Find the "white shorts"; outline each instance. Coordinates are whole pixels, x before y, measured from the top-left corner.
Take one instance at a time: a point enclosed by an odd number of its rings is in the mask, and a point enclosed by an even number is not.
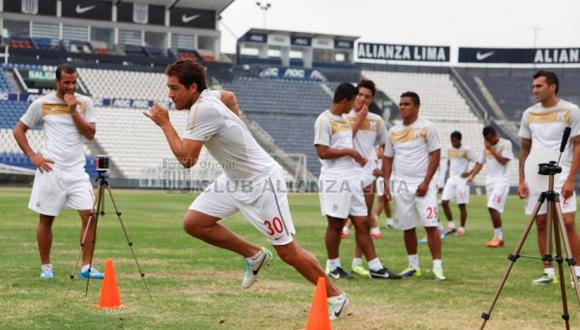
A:
[[[274,245],[284,245],[293,241],[295,230],[290,212],[287,196],[287,186],[281,168],[276,167],[269,176],[250,182],[239,182],[231,180],[223,173],[198,196],[188,208],[220,219],[225,218],[238,211]]]
[[[498,211],[500,214],[503,213],[505,205],[509,191],[509,182],[505,181],[499,181],[495,182],[486,182],[487,206],[488,208],[492,208]]]
[[[43,173],[37,170],[35,176],[32,190],[29,202],[28,208],[40,214],[50,216],[59,216],[61,209],[88,210],[92,210],[94,203],[93,189],[88,174],[83,171],[68,172],[54,168],[53,170]]]
[[[559,177],[559,179],[554,188],[555,191],[560,193],[560,204],[563,214],[576,212],[576,193],[574,192],[572,196],[567,199],[561,198],[561,191],[564,184],[568,176],[568,172],[562,172]],[[541,191],[529,190],[529,195],[526,200],[525,207],[525,215],[531,215],[541,193]],[[547,201],[545,201],[537,214],[540,215],[547,214]]]
[[[364,182],[362,182],[358,179],[333,179],[321,178],[319,182],[319,194],[321,211],[322,215],[340,219],[346,219],[350,216],[368,216],[367,207],[365,201],[363,187]]]
[[[385,181],[383,177],[378,177],[375,182],[377,196],[384,196],[384,185]]]
[[[451,176],[447,181],[444,187],[442,195],[442,201],[451,201],[457,204],[469,204],[469,194],[470,188],[465,179],[458,176]]]
[[[417,227],[417,215],[423,227],[438,227],[438,222],[437,190],[435,184],[430,186],[426,195],[422,197],[416,196],[417,185],[408,185],[395,181],[393,187],[392,192],[396,208],[395,227],[401,230],[408,230]]]

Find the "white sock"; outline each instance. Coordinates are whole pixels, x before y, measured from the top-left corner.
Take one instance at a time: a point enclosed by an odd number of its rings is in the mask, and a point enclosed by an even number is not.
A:
[[[419,269],[419,262],[418,255],[416,254],[412,255],[408,255],[408,259],[409,263],[410,266],[415,269]]]
[[[449,228],[455,228],[456,226],[454,220],[450,220],[449,222],[448,220],[448,224]]]
[[[341,267],[340,259],[338,258],[336,259],[328,259],[327,262],[328,267],[329,271],[334,271],[337,267]]]
[[[379,259],[377,258],[376,258],[369,261],[368,260],[368,265],[370,270],[377,271],[383,268],[383,266]]]
[[[261,249],[253,256],[245,259],[251,263],[254,263],[259,261],[263,254]]]
[[[443,232],[445,231],[443,226],[440,222],[439,225],[440,226],[438,226],[440,231]]]
[[[544,274],[548,275],[550,277],[554,277],[555,275],[555,271],[553,267],[548,267],[550,268],[544,268]],[[577,268],[579,267],[575,267],[576,269],[576,274],[578,274],[578,270]]]
[[[575,266],[574,269],[575,267],[575,272],[577,277],[580,277],[580,266]]]
[[[387,218],[386,221],[387,219],[387,224],[389,224],[393,223],[393,218]]]
[[[370,234],[380,234],[381,232],[380,233],[380,228],[378,227],[373,227],[370,232],[372,233]]]
[[[349,228],[346,226],[345,225],[342,229],[342,231],[343,233],[348,234],[349,232]]]
[[[52,271],[52,264],[48,263],[50,264],[45,264],[41,265],[42,272],[43,271]]]
[[[85,264],[87,265],[83,265],[81,268],[81,272],[85,272],[89,270],[90,266],[89,264]]]
[[[442,260],[440,259],[433,259],[433,269],[442,269]]]
[[[465,232],[465,228],[461,226],[459,228],[460,231]]]
[[[361,266],[362,264],[362,258],[353,258],[352,263],[352,267]]]
[[[501,227],[499,228],[495,228],[494,231],[495,237],[500,240],[503,240],[503,233]]]

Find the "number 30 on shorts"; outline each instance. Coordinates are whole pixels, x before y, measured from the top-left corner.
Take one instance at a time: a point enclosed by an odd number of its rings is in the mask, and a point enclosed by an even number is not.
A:
[[[264,223],[267,228],[267,234],[271,236],[275,234],[281,234],[284,230],[284,226],[281,219],[279,217],[275,217],[271,220],[264,220]]]

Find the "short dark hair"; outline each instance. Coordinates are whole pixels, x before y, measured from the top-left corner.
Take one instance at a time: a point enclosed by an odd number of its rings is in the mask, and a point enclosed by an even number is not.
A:
[[[410,91],[408,91],[404,93],[399,97],[404,98],[402,97],[407,97],[411,98],[414,104],[416,105],[420,105],[420,99],[418,94],[414,92]]]
[[[371,80],[366,79],[362,79],[358,84],[356,88],[357,88],[357,93],[360,88],[365,88],[370,90],[374,98],[376,91],[375,83]]]
[[[62,72],[64,72],[70,74],[77,73],[76,67],[74,65],[67,63],[63,63],[58,66],[55,73],[56,77],[56,80],[60,80],[62,76]]]
[[[483,129],[482,133],[484,137],[485,137],[491,134],[496,134],[496,130],[491,126],[485,126]]]
[[[554,72],[550,71],[548,71],[540,70],[534,74],[533,79],[536,79],[540,77],[544,77],[545,78],[548,85],[556,85],[556,88],[555,93],[558,94],[559,88],[559,80],[557,76]]]
[[[451,137],[452,139],[454,138],[460,140],[462,140],[462,135],[459,131],[455,131],[451,133]]]
[[[334,93],[333,102],[334,104],[339,103],[343,100],[351,101],[356,95],[357,93],[357,88],[350,83],[341,83],[336,89]]]
[[[167,66],[165,72],[166,76],[172,76],[177,78],[181,84],[188,88],[194,83],[197,85],[197,91],[201,92],[207,88],[206,70],[204,66],[191,60],[179,60]]]

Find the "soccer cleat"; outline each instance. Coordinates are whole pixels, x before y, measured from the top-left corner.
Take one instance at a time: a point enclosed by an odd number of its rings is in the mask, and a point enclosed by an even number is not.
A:
[[[402,277],[397,274],[391,272],[386,268],[384,267],[376,271],[374,271],[369,269],[369,274],[370,278],[383,279],[402,279],[400,278]]]
[[[400,273],[399,272],[399,276],[403,278],[410,277],[418,277],[422,276],[422,274],[420,268],[415,268],[409,265],[407,268]]]
[[[372,233],[372,231],[370,234],[371,238],[379,240],[383,238],[383,234],[380,232],[376,233]]]
[[[369,271],[365,269],[361,266],[360,265],[358,266],[352,266],[351,269],[352,273],[362,276],[368,277],[369,275],[370,277]]]
[[[41,271],[40,278],[43,279],[52,279],[54,276],[53,272],[52,267],[51,265],[45,265],[41,266]]]
[[[457,232],[457,229],[454,227],[447,227],[447,228],[444,233],[445,236],[448,236]]]
[[[261,249],[262,255],[260,259],[255,262],[251,262],[246,259],[244,259],[245,266],[246,270],[242,282],[241,287],[245,289],[253,285],[257,280],[258,274],[262,267],[267,266],[271,263],[273,258],[271,251],[263,247]]]
[[[465,231],[459,228],[459,229],[456,230],[455,235],[457,237],[463,237],[465,235]]]
[[[436,281],[442,281],[446,280],[446,277],[445,277],[442,269],[440,268],[433,268],[432,272],[433,272],[432,278]]]
[[[428,242],[428,238],[427,237],[423,237],[425,238],[419,239],[416,241],[421,244],[426,244]]]
[[[551,276],[545,273],[542,276],[532,281],[532,284],[535,285],[545,285],[554,283],[555,284],[559,283],[559,281],[557,277],[555,275]]]
[[[352,279],[352,275],[350,274],[340,267],[336,267],[334,270],[327,273],[329,277],[333,278],[334,279]]]
[[[386,220],[386,224],[385,227],[388,228],[393,228],[395,227],[394,220],[390,218]]]
[[[340,295],[332,298],[330,298],[327,300],[329,316],[330,321],[331,320],[335,320],[340,316],[342,312],[348,304],[349,300],[348,298],[344,293]]]
[[[81,279],[86,279],[90,277],[92,279],[102,279],[104,278],[104,274],[94,267],[91,267],[89,272],[89,269],[84,270],[84,272],[81,268],[80,274],[81,275],[79,275]]]
[[[344,239],[348,238],[349,234],[349,230],[348,227],[345,226],[342,230],[340,236],[343,240]]]
[[[491,248],[502,248],[504,245],[504,240],[500,240],[500,239],[495,238],[491,240],[486,244],[486,247]]]

